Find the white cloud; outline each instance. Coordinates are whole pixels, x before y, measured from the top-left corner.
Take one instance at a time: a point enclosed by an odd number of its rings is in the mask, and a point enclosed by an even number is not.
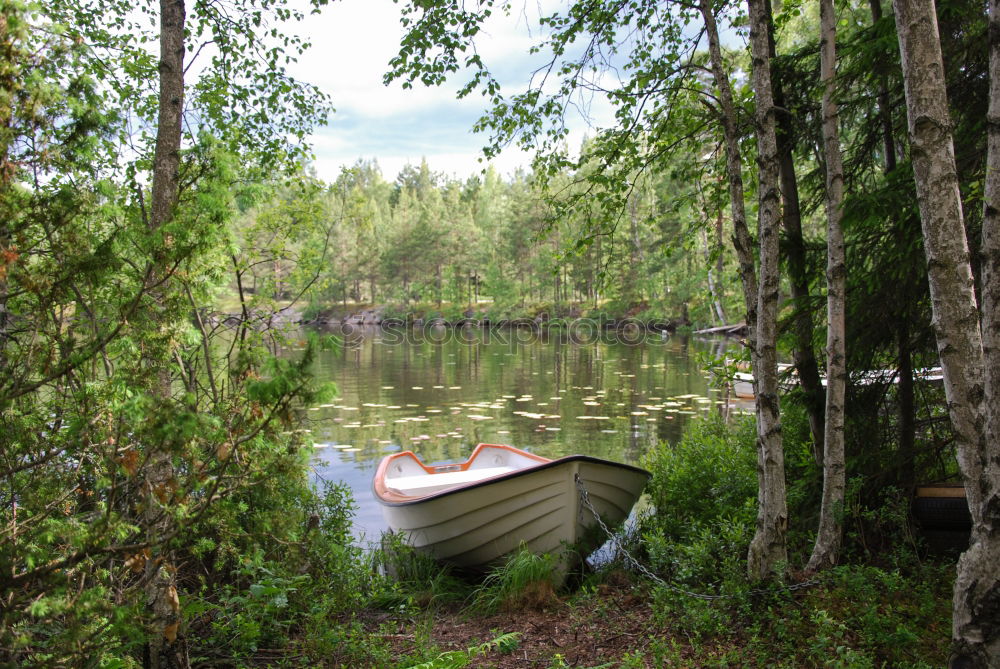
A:
[[[332,116],[330,126],[320,129],[312,138],[318,175],[329,182],[336,178],[341,166],[353,164],[359,158],[377,158],[386,178],[391,180],[406,163],[418,164],[424,156],[433,170],[463,177],[479,171],[486,165],[479,160],[487,137],[471,133],[472,124],[484,112],[486,99],[476,93],[463,100],[455,100],[455,92],[467,75],[460,73],[443,87],[427,88],[415,82],[413,89],[404,90],[398,82],[385,86],[382,81],[390,59],[397,54],[402,33],[399,6],[387,0],[341,0],[326,7],[321,14],[308,16],[304,22],[288,26],[313,43],[291,72],[298,78],[316,85],[330,95],[337,112]],[[540,0],[523,11],[506,17],[499,11],[491,18],[476,43],[480,54],[508,92],[522,91],[535,67],[541,64],[538,55],[530,56],[527,49],[538,40],[537,19],[539,12],[552,12],[560,3],[553,0]],[[493,162],[498,171],[506,175],[530,163],[530,156],[511,147]],[[569,120],[574,150],[588,127],[582,119]],[[605,106],[596,103],[590,111],[600,120],[610,119]]]

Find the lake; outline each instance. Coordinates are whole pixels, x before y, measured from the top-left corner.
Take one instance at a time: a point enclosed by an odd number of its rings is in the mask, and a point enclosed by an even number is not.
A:
[[[346,330],[339,350],[319,352],[316,372],[321,379],[335,381],[339,391],[336,401],[306,410],[315,450],[314,470],[317,479],[345,482],[352,488],[358,508],[354,533],[360,542],[376,541],[385,526],[369,487],[376,467],[383,455],[410,449],[426,462],[465,461],[479,442],[510,444],[551,458],[578,453],[639,465],[644,454],[658,442],[678,440],[688,419],[726,406],[723,393],[711,386],[710,376],[703,368],[704,354],[721,355],[739,343],[720,339],[703,339],[638,332],[598,332],[546,333],[524,329],[434,328],[386,331],[374,327]],[[753,405],[742,404],[736,409],[749,412]]]

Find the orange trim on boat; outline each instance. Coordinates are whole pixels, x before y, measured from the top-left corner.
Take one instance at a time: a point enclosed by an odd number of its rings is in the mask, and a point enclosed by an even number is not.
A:
[[[508,445],[479,443],[476,447],[470,457],[463,463],[451,463],[439,465],[426,465],[411,451],[406,451],[385,457],[380,463],[376,471],[373,481],[373,489],[378,498],[388,502],[403,502],[424,497],[420,495],[404,495],[386,486],[385,481],[385,475],[391,464],[400,459],[409,458],[416,462],[428,475],[459,471],[466,471],[484,449],[491,448],[506,450],[536,461],[541,464],[552,462],[552,460]]]

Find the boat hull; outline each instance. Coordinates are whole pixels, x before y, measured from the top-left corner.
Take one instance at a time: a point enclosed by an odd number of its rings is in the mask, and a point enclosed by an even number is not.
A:
[[[583,505],[577,482],[577,476],[587,491],[591,503],[609,528],[626,519],[650,475],[645,470],[586,456],[569,456],[464,487],[443,492],[417,500],[393,503],[381,500],[384,517],[390,529],[402,533],[410,545],[438,560],[466,569],[481,569],[497,562],[524,544],[528,550],[537,553],[562,554],[569,546],[584,557],[606,539],[599,532],[592,512]]]

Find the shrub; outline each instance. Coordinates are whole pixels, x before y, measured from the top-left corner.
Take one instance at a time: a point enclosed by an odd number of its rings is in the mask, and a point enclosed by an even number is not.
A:
[[[274,474],[242,493],[219,502],[214,513],[192,529],[184,543],[196,546],[188,560],[199,565],[200,584],[187,583],[185,619],[190,621],[191,660],[209,662],[219,658],[250,658],[261,648],[286,648],[294,639],[315,637],[344,613],[363,607],[377,585],[359,548],[354,545],[350,531],[354,508],[349,489],[342,485],[327,485],[320,493],[296,467],[286,471],[272,470]]]
[[[755,430],[752,419],[743,419],[731,427],[716,416],[692,422],[678,444],[662,443],[645,456],[644,465],[654,475],[646,489],[656,513],[645,520],[645,529],[660,534],[668,541],[682,542],[702,534],[704,530],[720,523],[753,523],[756,496],[756,479]]]

